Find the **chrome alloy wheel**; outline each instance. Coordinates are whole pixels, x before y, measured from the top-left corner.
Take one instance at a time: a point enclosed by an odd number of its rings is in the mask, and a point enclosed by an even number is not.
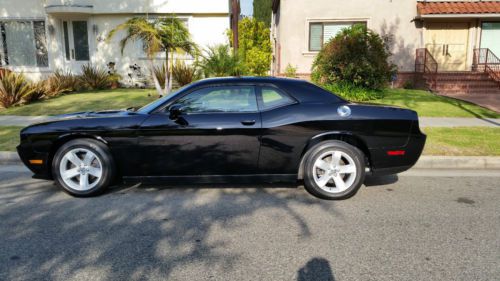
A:
[[[355,163],[351,156],[350,156],[344,152],[336,150],[332,150],[324,153],[318,157],[313,166],[313,177],[316,184],[323,190],[330,193],[339,193],[344,191],[351,187],[356,178],[357,168]]]
[[[67,152],[62,159],[59,168],[61,177],[65,184],[72,189],[79,191],[86,191],[91,189],[97,185],[103,174],[103,169],[101,161],[96,154],[87,149],[81,148],[76,148]]]

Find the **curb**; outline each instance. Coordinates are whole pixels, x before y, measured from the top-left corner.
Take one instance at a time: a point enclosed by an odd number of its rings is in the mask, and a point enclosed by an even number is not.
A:
[[[18,155],[16,152],[0,152],[0,165],[21,165],[23,164]]]
[[[421,156],[420,158],[413,168],[414,169],[470,169],[477,170],[490,169],[500,169],[500,157],[492,156]],[[16,152],[0,152],[0,165],[23,165]]]
[[[490,156],[421,156],[420,158],[413,168],[416,169],[472,169],[476,170],[489,169],[500,169],[500,157]]]

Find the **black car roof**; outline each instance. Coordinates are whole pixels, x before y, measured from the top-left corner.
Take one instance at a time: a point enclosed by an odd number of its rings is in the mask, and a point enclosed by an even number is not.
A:
[[[191,84],[192,87],[196,87],[215,84],[252,83],[265,83],[274,85],[295,97],[297,99],[302,102],[341,102],[345,101],[333,94],[307,81],[293,78],[271,77],[256,77],[243,76],[239,77],[220,77],[203,79]]]

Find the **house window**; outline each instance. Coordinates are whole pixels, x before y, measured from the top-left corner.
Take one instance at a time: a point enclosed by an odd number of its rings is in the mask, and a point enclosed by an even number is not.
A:
[[[365,22],[314,22],[309,24],[309,51],[320,51],[325,43],[328,43],[329,40],[334,37],[343,29],[359,23],[366,24]]]
[[[16,66],[27,66],[48,67],[48,58],[45,25],[45,21],[7,21],[3,22],[0,22],[0,49],[2,64]]]

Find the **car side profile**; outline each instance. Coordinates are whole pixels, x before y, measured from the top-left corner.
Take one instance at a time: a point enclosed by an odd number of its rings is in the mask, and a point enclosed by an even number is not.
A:
[[[54,121],[31,125],[23,129],[20,134],[21,142],[17,149],[22,161],[34,174],[35,178],[53,180],[65,191],[75,196],[92,196],[100,193],[116,181],[155,183],[168,181],[178,183],[204,183],[244,181],[261,182],[295,182],[302,179],[306,189],[315,196],[326,199],[342,199],[354,195],[363,183],[365,174],[394,174],[407,170],[416,163],[424,147],[426,136],[420,132],[417,112],[400,108],[351,103],[311,83],[300,80],[279,78],[234,77],[206,79],[188,85],[171,94],[137,110],[86,112],[62,115]]]

